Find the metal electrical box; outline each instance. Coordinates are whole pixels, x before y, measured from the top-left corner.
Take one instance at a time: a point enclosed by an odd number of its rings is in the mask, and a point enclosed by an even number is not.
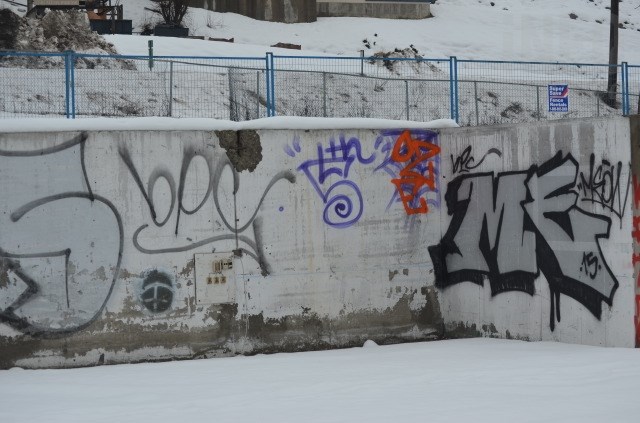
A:
[[[235,255],[231,252],[226,253],[207,253],[194,255],[195,263],[195,278],[196,302],[203,305],[212,304],[235,303],[236,284],[235,269]]]

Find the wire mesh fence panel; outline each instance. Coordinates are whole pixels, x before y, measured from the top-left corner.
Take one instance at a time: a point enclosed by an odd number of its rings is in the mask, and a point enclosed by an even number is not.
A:
[[[274,67],[276,71],[284,70],[293,71],[309,71],[348,74],[354,74],[361,75],[364,62],[363,58],[359,57],[343,57],[321,56],[274,56]]]
[[[640,66],[628,66],[629,92],[630,110],[630,114],[640,114]]]
[[[449,59],[392,57],[379,57],[375,56],[367,57],[314,57],[292,56],[274,56],[274,64],[275,70],[305,71],[324,72],[334,74],[344,74],[396,79],[424,79],[449,80]]]
[[[438,119],[451,118],[450,95],[450,82],[447,80],[405,80],[405,97],[408,97],[408,109],[404,118],[408,120],[423,121],[428,121]]]
[[[620,66],[615,66],[588,64],[573,64],[528,62],[516,63],[473,61],[458,61],[458,80],[459,122],[463,125],[478,125],[529,121],[542,119],[547,120],[622,114],[621,77]],[[607,93],[609,69],[616,73],[618,84],[617,91],[611,97]],[[567,88],[563,94],[557,95],[550,93],[551,86]]]
[[[265,58],[205,58],[201,59],[189,58],[171,58],[171,65],[171,115],[175,117],[196,117],[239,120],[252,119],[265,112],[256,112],[255,104],[250,99],[251,93],[264,97],[261,91],[266,92],[266,84],[264,74]],[[260,80],[257,79],[260,72]]]
[[[351,117],[372,118],[405,119],[406,113],[406,97],[405,81],[401,80],[364,77],[357,75],[337,74],[325,72],[290,71],[279,70],[276,74],[275,79],[276,115],[320,117]]]
[[[41,116],[54,117],[66,117],[67,103],[65,56],[61,54],[36,55],[32,54],[16,54],[0,52],[0,118],[25,117],[37,117]]]
[[[89,117],[104,116],[108,117],[145,116],[168,116],[168,67],[166,63],[156,61],[152,62],[142,58],[118,56],[101,56],[79,55],[75,62],[74,77],[75,103],[75,111],[76,117]]]
[[[263,118],[267,116],[266,88],[267,90],[266,74],[265,70],[242,68],[229,68],[229,119],[236,121],[240,121]]]
[[[549,87],[545,85],[536,85],[478,81],[459,81],[459,124],[463,126],[490,125],[495,124],[525,122],[541,120],[551,120],[586,117],[595,117],[622,114],[620,108],[609,107],[603,98],[602,92],[575,88],[570,88],[568,99],[568,111],[564,112],[551,111],[549,105]],[[617,92],[615,98],[618,105],[622,104],[622,93]]]
[[[80,60],[76,61],[75,82],[76,110],[77,116],[151,116],[196,117],[226,119],[232,118],[231,103],[237,106],[246,103],[245,99],[233,100],[231,89],[234,79],[230,69],[251,74],[253,85],[257,86],[256,74],[264,64],[264,59],[224,58],[159,57],[113,56],[101,59],[104,66],[83,68]],[[90,56],[80,56],[79,59],[86,59]],[[245,83],[236,80],[236,85]],[[241,65],[255,67],[240,68]],[[254,113],[248,118],[256,118]]]
[[[404,81],[400,80],[344,75],[332,75],[327,80],[327,115],[333,117],[350,117],[396,119],[404,119],[406,114],[405,109],[405,88]]]
[[[344,58],[276,56],[274,60],[276,115],[343,117],[362,117],[396,119],[425,120],[450,117],[449,96],[449,59],[419,59],[366,57]]]
[[[276,115],[343,117],[368,117],[425,121],[453,116],[464,126],[622,114],[627,111],[638,114],[640,103],[640,66],[563,63],[511,62],[423,58],[404,50],[367,57],[309,57],[299,56],[223,57],[113,56],[67,53],[28,53],[0,52],[0,117],[29,116],[152,116],[199,117],[238,120],[256,119],[270,115],[274,106]],[[609,70],[617,76],[616,93],[607,93]],[[628,86],[629,104],[623,103],[622,86]],[[621,75],[627,68],[626,82]]]
[[[450,81],[450,59],[405,58],[382,57],[370,57],[365,59],[365,75],[386,78],[429,80]]]

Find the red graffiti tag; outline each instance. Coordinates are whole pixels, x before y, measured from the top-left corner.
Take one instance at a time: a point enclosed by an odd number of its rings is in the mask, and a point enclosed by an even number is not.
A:
[[[425,141],[415,139],[411,137],[411,132],[406,129],[398,138],[392,150],[391,159],[396,162],[401,163],[407,163],[405,167],[399,172],[399,177],[391,181],[396,187],[408,215],[423,213],[424,214],[428,213],[428,206],[425,198],[421,198],[421,191],[425,186],[434,191],[436,180],[436,173],[434,169],[434,162],[428,160],[439,154],[440,148],[438,145]],[[416,206],[416,200],[419,200]]]
[[[636,242],[640,242],[640,216],[633,216],[633,227],[632,236],[633,238]]]
[[[634,200],[634,204],[637,209],[640,208],[640,184],[636,176],[637,175],[633,175],[633,186]]]
[[[640,295],[636,295],[636,314],[635,318],[636,336],[636,348],[640,348]]]

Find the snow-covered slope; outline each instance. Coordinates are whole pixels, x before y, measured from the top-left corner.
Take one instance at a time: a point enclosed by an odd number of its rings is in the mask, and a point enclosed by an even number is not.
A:
[[[436,58],[454,56],[463,59],[479,59],[586,62],[591,63],[607,63],[608,57],[609,20],[608,0],[438,0],[432,7],[433,18],[421,20],[394,20],[366,18],[320,18],[314,23],[286,24],[257,21],[236,14],[211,12],[203,9],[192,8],[186,20],[192,34],[221,38],[235,38],[235,44],[194,40],[156,41],[157,54],[179,54],[228,55],[235,50],[238,55],[263,55],[270,45],[280,42],[301,44],[303,54],[325,53],[343,55],[358,55],[363,48],[367,54],[414,46],[422,56]],[[640,64],[640,0],[624,0],[620,5],[620,22],[624,28],[620,28],[620,61]],[[123,0],[126,18],[133,19],[137,31],[146,23],[158,18],[144,8],[151,6],[151,0]],[[146,54],[146,42],[137,42],[128,37],[108,37],[122,54]]]

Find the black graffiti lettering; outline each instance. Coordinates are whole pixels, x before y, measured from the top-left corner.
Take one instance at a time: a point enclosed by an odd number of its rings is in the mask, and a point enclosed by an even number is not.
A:
[[[0,267],[13,276],[16,283],[10,288],[5,285],[6,304],[0,307],[0,321],[31,336],[42,337],[54,337],[66,335],[85,328],[100,316],[114,288],[121,262],[123,246],[123,226],[119,213],[110,201],[93,192],[85,162],[86,133],[82,133],[69,140],[49,148],[26,151],[0,150],[0,170],[12,175],[13,196],[7,196],[0,207],[4,207],[0,253]],[[72,266],[86,266],[93,261],[92,256],[104,264],[103,280],[84,273],[73,273]],[[87,288],[91,291],[92,295],[79,296],[76,290]],[[30,166],[37,166],[44,170],[36,174],[36,182]],[[49,231],[56,232],[55,236],[42,236]],[[65,163],[64,167],[55,165],[55,161]],[[79,241],[84,247],[75,248]],[[79,162],[73,163],[73,158],[79,158]],[[0,184],[7,179],[0,177]],[[107,272],[113,275],[110,281]],[[74,165],[77,175],[73,176]],[[83,187],[87,191],[77,191]]]
[[[282,171],[273,176],[262,193],[255,210],[245,223],[238,222],[236,201],[238,192],[240,188],[240,175],[226,158],[215,159],[207,153],[187,146],[184,150],[177,193],[171,175],[163,169],[157,168],[151,173],[148,189],[144,189],[141,178],[126,148],[121,146],[119,150],[121,158],[131,173],[143,197],[148,205],[153,222],[158,226],[163,226],[172,214],[177,200],[177,211],[175,231],[175,236],[179,233],[180,214],[192,215],[196,213],[212,198],[216,211],[227,230],[227,234],[218,235],[184,245],[165,248],[145,248],[140,243],[140,233],[148,227],[147,223],[141,226],[133,234],[133,242],[136,249],[146,254],[158,254],[189,251],[210,244],[226,240],[235,240],[237,250],[243,252],[256,260],[260,267],[263,275],[268,275],[269,269],[263,254],[260,232],[260,220],[256,219],[259,210],[266,196],[276,182],[286,180],[291,183],[295,183],[295,175],[289,171]],[[207,163],[208,185],[205,193],[194,208],[190,209],[186,208],[183,203],[188,171],[193,159],[198,156],[202,157]],[[155,182],[162,177],[169,182],[172,199],[168,214],[161,222],[157,220],[152,194]],[[232,174],[233,183],[232,192],[234,199],[233,216],[226,216],[220,205],[220,183],[224,169],[229,169]],[[253,228],[255,242],[249,237],[241,234],[249,228]],[[239,243],[244,243],[242,248]]]
[[[580,270],[590,277],[591,279],[595,279],[599,270],[603,267],[599,263],[597,255],[592,252],[587,253],[583,253],[583,256],[580,268]]]
[[[451,161],[454,174],[459,173],[466,173],[479,167],[490,154],[494,154],[499,157],[502,157],[502,153],[499,149],[493,148],[489,149],[487,153],[475,164],[475,158],[471,155],[472,150],[472,146],[467,146],[463,152],[454,159],[454,155],[451,155]]]
[[[581,172],[579,181],[577,187],[581,195],[581,201],[599,204],[613,213],[621,220],[625,212],[629,194],[631,182],[631,171],[626,179],[626,186],[624,186],[622,175],[623,165],[621,161],[614,165],[607,160],[602,160],[600,164],[596,166],[595,159],[595,155],[591,153],[589,171],[587,175]]]
[[[180,218],[180,213],[183,212],[188,215],[194,214],[202,208],[206,202],[213,188],[213,175],[211,167],[211,158],[206,157],[205,155],[192,148],[186,147],[184,152],[180,175],[180,179],[178,191],[178,212],[176,222],[175,233],[177,236]],[[190,164],[197,155],[205,159],[208,169],[209,180],[207,189],[200,203],[193,209],[189,210],[183,207],[183,203],[184,191],[186,179]],[[234,192],[234,198],[235,196],[235,190]]]
[[[565,294],[579,301],[599,319],[601,315],[601,301],[611,305],[618,282],[605,261],[598,240],[608,238],[611,220],[606,217],[588,213],[577,206],[577,194],[573,191],[577,178],[578,164],[570,154],[563,158],[561,152],[541,166],[534,166],[528,171],[497,174],[489,173],[459,176],[449,183],[445,197],[451,222],[440,243],[428,248],[433,262],[437,287],[444,288],[466,280],[482,285],[485,278],[490,282],[492,296],[505,291],[518,290],[534,295],[534,281],[541,271],[548,281],[551,293],[551,310],[550,327],[554,329],[556,317],[560,322],[559,294]],[[583,247],[593,252],[587,259],[587,272],[574,264],[583,261]],[[597,268],[604,267],[603,273],[595,281],[593,262]]]

